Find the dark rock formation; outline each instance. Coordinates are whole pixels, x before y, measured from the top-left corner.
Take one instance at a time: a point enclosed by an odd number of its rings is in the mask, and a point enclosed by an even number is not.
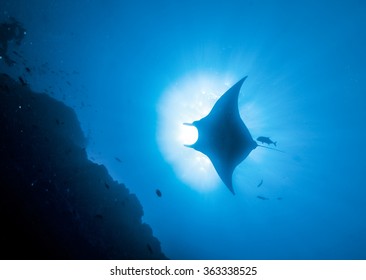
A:
[[[74,112],[63,104],[44,94],[33,93],[27,86],[20,84],[4,74],[0,74],[0,221],[1,225],[0,240],[2,247],[0,254],[0,259],[162,259],[166,258],[161,251],[159,241],[153,237],[150,227],[140,221],[144,211],[135,195],[131,194],[125,186],[114,181],[108,174],[104,166],[93,163],[88,160],[85,150],[86,143]]]

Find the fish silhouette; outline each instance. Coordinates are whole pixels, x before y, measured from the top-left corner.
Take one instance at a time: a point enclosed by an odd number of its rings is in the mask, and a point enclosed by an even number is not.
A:
[[[257,138],[257,141],[261,142],[262,144],[265,143],[268,145],[273,144],[275,147],[277,143],[277,141],[275,141],[275,142],[270,139],[269,137],[261,136]]]

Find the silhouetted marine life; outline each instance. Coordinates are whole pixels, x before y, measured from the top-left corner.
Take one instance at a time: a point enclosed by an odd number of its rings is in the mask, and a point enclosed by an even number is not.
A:
[[[261,142],[262,144],[265,143],[269,145],[272,144],[273,144],[275,147],[277,142],[273,142],[269,137],[261,136],[257,138],[257,141]]]
[[[115,157],[115,160],[120,163],[122,163],[121,159],[117,157]]]
[[[150,254],[153,254],[153,252],[152,248],[150,244],[147,244],[147,248]]]
[[[231,192],[235,194],[232,183],[232,175],[234,170],[250,153],[254,149],[258,146],[252,137],[248,129],[240,117],[238,106],[238,98],[239,92],[243,83],[247,77],[244,77],[223,94],[217,101],[207,116],[190,124],[185,122],[184,125],[190,125],[197,128],[199,136],[197,140],[194,144],[186,146],[194,149],[206,155],[210,160],[221,179]]]
[[[22,58],[22,57],[17,51],[13,51],[13,55],[14,54],[20,58]]]
[[[260,187],[263,183],[263,178],[257,186],[258,187]]]
[[[262,196],[258,196],[256,197],[262,200],[268,200],[270,199]]]
[[[161,197],[162,195],[161,191],[158,189],[156,189],[156,193],[158,197]]]
[[[60,125],[64,125],[64,122],[59,120],[59,119],[56,118],[55,121],[58,126]]]
[[[20,76],[19,75],[18,79],[20,82],[22,86],[27,86],[28,85],[26,81]]]

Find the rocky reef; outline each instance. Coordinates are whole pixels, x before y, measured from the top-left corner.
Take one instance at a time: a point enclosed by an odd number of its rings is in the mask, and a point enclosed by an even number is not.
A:
[[[130,193],[126,186],[113,180],[104,166],[96,164],[88,160],[86,152],[86,142],[74,111],[60,102],[45,94],[32,92],[26,84],[14,80],[5,74],[0,74],[0,209],[1,225],[0,238],[1,244],[6,244],[0,251],[0,259],[166,259],[165,255],[161,252],[160,243],[153,235],[150,227],[142,222],[143,210],[136,196]]]

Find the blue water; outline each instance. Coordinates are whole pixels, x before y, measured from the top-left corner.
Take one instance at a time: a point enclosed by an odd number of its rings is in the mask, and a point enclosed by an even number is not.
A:
[[[26,77],[32,89],[46,92],[75,109],[88,142],[87,152],[92,161],[105,165],[114,179],[124,183],[139,198],[144,209],[144,222],[150,224],[166,255],[173,259],[366,259],[366,185],[364,181],[366,150],[366,87],[364,81],[366,58],[366,4],[361,1],[308,1],[300,3],[295,1],[168,1],[32,0],[1,0],[0,20],[14,15],[28,30],[20,52],[33,72]],[[181,120],[189,122],[204,116],[220,95],[237,81],[247,75],[239,100],[240,113],[253,137],[270,136],[284,153],[257,148],[235,171],[233,177],[235,196],[221,182],[208,161],[197,152],[184,147],[179,139]],[[23,71],[22,64],[9,68],[2,63],[0,69],[16,76]],[[156,196],[155,189],[161,190],[162,197]]]

